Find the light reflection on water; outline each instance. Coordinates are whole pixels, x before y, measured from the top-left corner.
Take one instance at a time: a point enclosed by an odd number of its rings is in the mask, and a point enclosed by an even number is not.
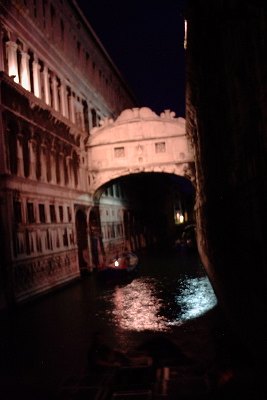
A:
[[[167,319],[163,316],[159,315],[162,303],[162,300],[156,296],[153,279],[136,279],[126,286],[124,287],[117,287],[114,293],[113,300],[114,307],[113,311],[113,315],[117,324],[123,329],[139,331],[147,330],[160,331],[165,331],[167,328]]]
[[[110,317],[117,326],[124,330],[141,331],[147,330],[156,331],[168,331],[174,326],[181,325],[184,321],[195,318],[205,313],[216,305],[217,300],[209,280],[207,276],[195,277],[185,277],[177,279],[177,283],[168,294],[168,298],[166,301],[166,293],[158,288],[158,279],[150,277],[143,277],[133,280],[130,284],[121,287],[117,285],[110,299],[111,304]]]
[[[175,298],[175,302],[181,306],[181,312],[176,321],[178,322],[192,319],[200,316],[214,307],[217,303],[217,299],[214,292],[209,280],[207,276],[203,277],[192,278],[186,279],[181,282],[181,292]]]

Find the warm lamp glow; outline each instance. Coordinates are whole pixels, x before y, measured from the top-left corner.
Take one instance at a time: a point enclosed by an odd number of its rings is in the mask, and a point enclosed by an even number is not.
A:
[[[12,77],[13,77],[14,81],[14,82],[19,83],[18,73],[17,68],[15,64],[11,64],[10,66],[9,64],[9,76]]]

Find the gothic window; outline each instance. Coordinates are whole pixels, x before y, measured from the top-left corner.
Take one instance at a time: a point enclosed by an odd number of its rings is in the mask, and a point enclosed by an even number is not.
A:
[[[53,93],[53,88],[52,75],[52,71],[50,70],[48,70],[49,83],[49,87],[51,106],[52,107],[55,109],[56,106],[55,105]]]
[[[13,204],[14,212],[14,219],[16,224],[22,223],[22,215],[21,202],[16,200],[15,199]]]
[[[51,237],[49,231],[50,230],[47,230],[46,235],[46,248],[52,250],[52,242]]]
[[[17,174],[17,128],[15,124],[9,124],[7,128],[7,136],[8,148],[9,162],[9,166],[11,174]]]
[[[41,177],[41,148],[40,143],[41,142],[37,141],[35,150],[36,152],[36,178],[39,180]]]
[[[8,71],[8,66],[7,49],[7,43],[9,40],[9,38],[7,33],[4,29],[3,36],[3,51],[1,55],[0,53],[0,56],[2,56],[4,63],[4,69],[7,73]]]
[[[67,247],[68,245],[68,236],[67,229],[65,228],[63,236],[63,245]]]
[[[30,254],[31,250],[30,249],[31,245],[30,247],[30,234],[28,230],[26,230],[25,233],[26,250],[26,254]]]
[[[56,168],[56,179],[57,183],[60,183],[60,162],[58,154],[58,152],[55,158]]]
[[[63,222],[63,206],[59,206],[59,217],[61,222]]]
[[[30,171],[30,162],[29,145],[28,138],[26,134],[24,134],[23,139],[22,145],[23,155],[23,159],[24,175],[25,177],[29,177]]]
[[[22,41],[21,43],[18,39],[16,42],[18,47],[17,48],[17,60],[18,70],[19,82],[21,82],[21,62],[22,58],[21,55],[21,51],[23,51],[23,46]]]
[[[30,55],[29,62],[29,66],[30,78],[30,82],[31,92],[34,93],[34,86],[33,69],[33,63],[34,59],[33,54],[32,52],[29,52],[29,57]]]
[[[57,92],[58,104],[59,110],[62,110],[62,104],[60,92],[61,83],[59,78],[57,78]]]
[[[72,101],[73,101],[71,89],[68,85],[66,88],[67,96],[67,105],[69,118],[73,123],[72,116]]]
[[[78,156],[76,152],[74,152],[73,157],[73,165],[74,181],[76,187],[78,184],[78,174],[79,160]]]
[[[83,101],[83,110],[84,122],[85,132],[89,133],[89,123],[88,110],[88,106],[86,102],[87,101]]]
[[[51,154],[49,150],[49,148],[48,148],[46,156],[47,167],[46,171],[47,169],[47,182],[50,182],[51,180]]]
[[[119,189],[119,185],[117,184],[115,184],[115,196],[118,197],[120,196]]]
[[[92,123],[92,127],[96,127],[97,125],[97,114],[95,109],[91,109]]]
[[[67,161],[65,156],[63,157],[63,161],[64,177],[64,181],[65,185],[68,185],[69,181],[68,170],[67,165]]]
[[[36,242],[37,251],[40,252],[42,252],[42,243],[41,239],[39,235],[37,235]]]
[[[50,205],[50,219],[52,223],[55,223],[56,222],[56,218],[55,205]]]
[[[39,204],[39,219],[41,223],[45,223],[46,221],[45,209],[45,205],[43,204]]]
[[[33,203],[32,202],[28,202],[27,205],[27,219],[28,223],[33,223],[35,222],[34,207]]]
[[[68,217],[68,221],[71,222],[72,220],[72,215],[70,207],[68,205],[67,209]]]
[[[45,92],[44,83],[44,79],[40,79],[41,93],[41,99],[45,99]],[[44,65],[43,61],[40,60],[40,72],[42,76],[43,74],[44,69]]]

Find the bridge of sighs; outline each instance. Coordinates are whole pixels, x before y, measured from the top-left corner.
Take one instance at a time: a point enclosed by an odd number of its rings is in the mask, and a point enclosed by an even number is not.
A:
[[[192,147],[185,131],[185,119],[180,117],[176,118],[174,112],[166,110],[159,116],[148,107],[125,109],[116,120],[110,119],[103,120],[100,127],[93,128],[88,144],[88,161],[90,174],[89,176],[92,193],[96,193],[101,186],[112,180],[126,175],[143,172],[158,172],[169,173],[193,179],[193,173],[191,167],[194,160]]]

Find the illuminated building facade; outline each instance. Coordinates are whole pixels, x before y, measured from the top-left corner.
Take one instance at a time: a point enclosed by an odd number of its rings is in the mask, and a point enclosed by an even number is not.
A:
[[[87,142],[92,128],[97,127],[104,118],[116,118],[123,109],[134,107],[135,101],[123,79],[74,1],[68,0],[54,2],[46,0],[12,0],[0,2],[0,25],[1,31],[0,54],[0,101],[1,105],[0,128],[0,215],[1,236],[0,259],[0,309],[10,303],[19,302],[79,277],[82,271],[101,263],[100,256],[104,247],[111,250],[116,238],[123,247],[125,232],[125,219],[128,212],[126,202],[122,202],[119,186],[115,185],[113,193],[106,191],[100,206],[100,214],[95,206],[91,185],[87,154]],[[99,231],[99,218],[103,219],[102,232]],[[103,233],[103,241],[99,240]]]

